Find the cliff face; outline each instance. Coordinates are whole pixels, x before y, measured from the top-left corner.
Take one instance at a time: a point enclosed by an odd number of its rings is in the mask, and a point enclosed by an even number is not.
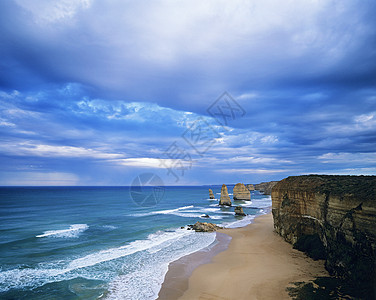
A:
[[[264,193],[266,195],[270,195],[273,187],[279,182],[277,181],[271,181],[269,182],[264,182],[257,184],[254,185],[254,189]]]
[[[347,280],[360,288],[370,289],[376,285],[375,269],[376,259],[376,176],[321,176],[311,175],[305,176],[288,177],[276,184],[272,191],[272,209],[275,230],[286,240],[317,258],[326,258],[326,267],[330,273]]]
[[[252,184],[247,184],[246,187],[249,191],[254,191],[255,189],[254,185]]]

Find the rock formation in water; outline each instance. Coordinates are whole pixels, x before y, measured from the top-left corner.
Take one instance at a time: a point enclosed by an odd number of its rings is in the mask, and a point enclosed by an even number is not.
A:
[[[209,198],[211,199],[215,199],[215,197],[212,190],[210,188],[209,191]]]
[[[250,192],[245,186],[243,183],[238,183],[234,186],[233,191],[233,199],[236,200],[250,200]]]
[[[247,184],[246,187],[249,191],[254,191],[255,189],[254,185],[252,184]]]
[[[223,229],[223,227],[217,226],[218,225],[212,223],[208,223],[204,222],[205,223],[199,222],[198,221],[193,225],[188,225],[190,229],[192,229],[196,231],[197,232],[211,232],[215,231],[219,229]]]
[[[354,290],[360,293],[368,299],[368,295],[375,293],[376,281],[375,269],[376,259],[376,176],[328,176],[311,175],[289,177],[281,181],[272,190],[272,209],[275,230],[287,241],[314,258],[321,258],[326,259],[325,266],[331,274],[343,279],[352,286]]]
[[[221,190],[221,194],[220,198],[219,205],[222,205],[231,206],[231,200],[228,194],[228,190],[226,185],[224,184],[223,183]]]
[[[244,212],[242,207],[241,206],[237,206],[236,208],[235,206],[235,215],[240,216],[245,216],[246,214]]]
[[[271,195],[272,189],[278,182],[279,181],[272,181],[268,182],[263,182],[254,186],[255,188],[255,190],[257,190],[261,192],[266,195]]]

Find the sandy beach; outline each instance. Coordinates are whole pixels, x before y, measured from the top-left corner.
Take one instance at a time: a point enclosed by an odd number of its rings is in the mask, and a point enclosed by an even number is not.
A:
[[[203,299],[207,300],[212,299],[290,299],[285,289],[292,282],[311,280],[318,276],[327,276],[328,274],[324,267],[324,261],[314,261],[301,252],[296,250],[273,231],[273,221],[271,213],[259,217],[251,224],[243,228],[221,230],[224,234],[230,235],[232,239],[227,249],[214,256],[210,263],[203,264],[194,269],[186,284],[182,284],[182,280],[178,282],[180,293],[170,293],[162,287],[163,299],[180,299],[184,300]],[[173,290],[174,280],[169,270],[166,276],[164,285]]]

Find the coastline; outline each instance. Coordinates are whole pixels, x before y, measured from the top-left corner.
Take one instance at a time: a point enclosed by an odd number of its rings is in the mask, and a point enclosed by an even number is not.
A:
[[[245,227],[220,230],[219,234],[224,233],[232,238],[228,247],[218,253],[212,253],[203,260],[197,262],[197,253],[181,258],[183,264],[195,267],[190,276],[188,272],[178,275],[183,278],[175,280],[179,271],[179,267],[172,271],[174,263],[179,264],[179,260],[171,263],[162,286],[158,299],[179,299],[183,300],[202,299],[290,299],[286,289],[291,282],[297,282],[308,281],[320,276],[329,276],[324,267],[324,261],[314,261],[303,253],[294,249],[278,235],[274,231],[272,214],[257,216],[252,223]]]
[[[157,298],[159,300],[164,300],[177,299],[183,295],[188,288],[189,283],[189,279],[195,269],[201,265],[210,263],[215,256],[228,248],[232,238],[228,235],[220,232],[216,232],[216,241],[213,246],[206,247],[198,251],[182,257],[179,259],[170,263],[166,274]]]

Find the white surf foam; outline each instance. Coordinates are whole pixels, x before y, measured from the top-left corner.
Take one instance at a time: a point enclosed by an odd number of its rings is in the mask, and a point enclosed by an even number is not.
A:
[[[90,227],[86,224],[73,224],[67,229],[57,230],[45,231],[43,234],[35,236],[38,238],[48,237],[63,238],[76,238],[83,232],[89,228]]]
[[[184,217],[197,218],[205,218],[206,214],[210,214],[210,219],[223,219],[223,216],[221,216],[222,213],[219,207],[215,208],[210,208],[212,207],[207,208],[201,207],[192,207],[192,208],[185,210],[182,212],[172,213],[178,216]]]
[[[130,215],[136,217],[145,216],[156,215],[160,214],[164,215],[166,214],[173,215],[186,218],[202,218],[204,214],[210,213],[214,213],[218,215],[211,215],[209,216],[213,219],[220,219],[224,218],[219,215],[223,213],[218,206],[218,205],[213,205],[217,207],[213,208],[209,207],[210,208],[196,207],[192,205],[191,205],[189,206],[185,206],[174,209],[166,210],[154,211],[146,213],[131,214],[133,215]]]
[[[148,216],[152,215],[165,214],[177,214],[182,210],[184,210],[189,209],[195,207],[192,205],[188,206],[185,206],[174,209],[164,210],[157,211],[153,211],[146,213],[138,213],[129,215],[129,216],[138,217]]]
[[[209,218],[205,217],[205,215],[200,216],[202,217],[200,218],[209,220],[208,223],[209,221],[210,223],[210,219],[217,220],[223,219],[223,218],[222,216],[214,215],[210,215]]]
[[[100,279],[104,280],[113,279],[115,275],[111,275],[114,271],[110,261],[124,257],[138,252],[147,251],[152,254],[167,248],[173,243],[179,244],[181,238],[198,234],[194,232],[182,229],[175,229],[177,230],[167,232],[161,231],[151,234],[144,240],[137,240],[121,247],[107,249],[99,251],[68,261],[45,262],[40,264],[34,268],[13,269],[0,272],[0,293],[13,288],[38,287],[47,283],[63,280],[67,280],[78,277],[84,277],[90,279]],[[98,268],[103,269],[98,265],[108,263],[109,265],[104,266],[103,270],[108,270],[98,273]],[[106,272],[113,272],[107,275]]]
[[[192,205],[188,206],[185,206],[174,209],[166,210],[156,211],[150,212],[153,214],[170,214],[183,210],[189,209],[195,207]]]
[[[253,205],[254,207],[261,208],[269,208],[272,204],[271,196],[267,196],[260,199],[252,199]]]
[[[203,215],[199,213],[175,213],[172,215],[180,216],[178,217],[193,218],[199,218]]]
[[[22,288],[32,286],[40,286],[49,282],[53,282],[49,278],[55,277],[63,273],[63,270],[55,269],[35,269],[29,268],[27,269],[14,269],[0,272],[0,292],[5,292],[13,288]]]
[[[235,221],[230,223],[225,224],[221,224],[226,228],[235,228],[244,227],[252,223],[252,222],[255,217],[255,215],[248,215],[243,218],[243,219]]]
[[[218,206],[217,208],[202,208],[201,211],[206,212],[212,212],[214,213],[221,212],[221,210]]]
[[[247,202],[239,204],[240,206],[245,207],[254,207],[254,205],[252,201],[247,201]]]
[[[102,227],[106,229],[113,230],[119,228],[117,226],[109,225],[103,225]]]
[[[169,246],[162,249],[157,253],[153,255],[153,259],[144,264],[146,265],[128,274],[119,276],[109,284],[109,294],[106,299],[142,299],[149,300],[157,298],[166,273],[167,273],[169,263],[206,247],[210,246],[215,240],[215,233],[195,233],[193,234],[182,237],[180,241],[172,241]]]
[[[179,239],[181,237],[190,233],[189,231],[181,230],[177,230],[172,232],[159,232],[152,234],[150,234],[146,240],[137,240],[127,245],[116,248],[113,248],[106,250],[99,251],[71,261],[68,267],[69,270],[88,267],[111,260],[130,255],[140,251],[146,250],[160,245],[168,241],[173,240]]]

